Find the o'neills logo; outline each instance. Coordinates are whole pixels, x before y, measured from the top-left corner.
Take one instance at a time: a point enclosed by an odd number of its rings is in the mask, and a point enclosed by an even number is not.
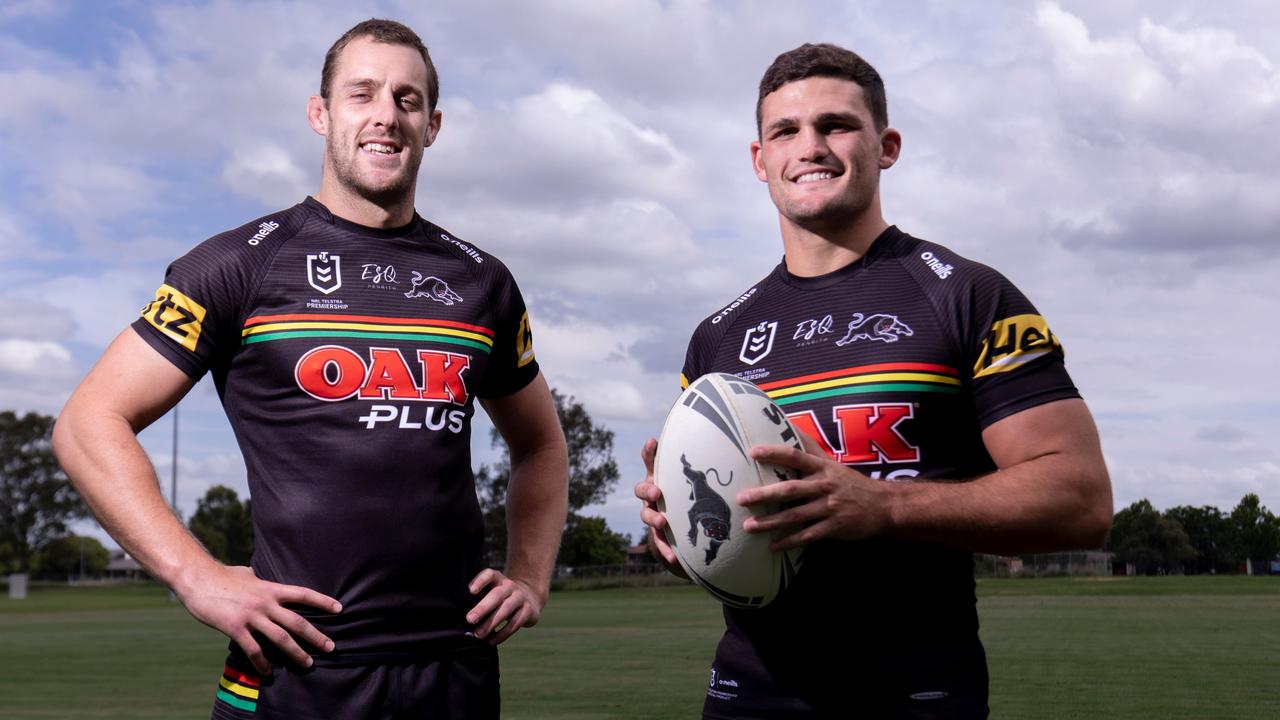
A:
[[[716,316],[712,318],[712,324],[717,324],[736,309],[744,302],[757,292],[758,287],[753,287],[719,312]]]
[[[413,361],[419,372],[420,382],[401,351],[394,348],[370,348],[368,363],[359,353],[341,346],[327,345],[311,349],[299,359],[295,367],[295,380],[301,389],[314,398],[330,403],[349,399],[438,403],[465,406],[470,399],[463,373],[470,367],[471,357],[466,354],[418,349]],[[447,406],[433,406],[387,405],[376,404],[370,407],[369,413],[358,420],[368,428],[398,420],[399,428],[438,430],[446,427],[455,434],[462,431],[467,415],[466,410],[449,410]]]
[[[272,221],[267,221],[262,223],[258,227],[258,232],[249,238],[248,244],[252,246],[256,246],[272,232],[280,227],[279,223]]]

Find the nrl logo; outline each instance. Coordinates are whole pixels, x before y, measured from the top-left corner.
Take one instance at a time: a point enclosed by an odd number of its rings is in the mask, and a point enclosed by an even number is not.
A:
[[[912,336],[913,332],[909,326],[899,320],[896,316],[885,314],[875,314],[867,317],[860,313],[853,313],[846,335],[836,342],[836,346],[844,346],[861,339],[890,343],[899,341],[899,336]]]
[[[749,365],[754,365],[768,355],[771,351],[777,327],[777,322],[762,322],[756,326],[748,329],[744,336],[743,343],[739,356],[740,360]]]
[[[331,294],[342,286],[340,262],[340,255],[331,255],[327,252],[321,252],[317,254],[310,254],[306,256],[308,281],[311,286],[323,294]]]
[[[463,298],[458,294],[450,289],[445,281],[435,276],[423,276],[419,271],[413,271],[413,276],[411,280],[412,288],[403,295],[410,299],[421,297],[427,297],[435,301],[448,305],[463,302]]]

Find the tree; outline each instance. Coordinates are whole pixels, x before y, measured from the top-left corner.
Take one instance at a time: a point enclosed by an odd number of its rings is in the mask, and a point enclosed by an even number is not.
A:
[[[1250,493],[1245,495],[1231,513],[1229,521],[1234,531],[1240,560],[1248,559],[1256,563],[1266,563],[1276,558],[1280,551],[1280,520],[1265,507],[1261,505],[1260,499],[1256,494]]]
[[[18,417],[13,411],[0,412],[0,546],[7,545],[12,559],[10,564],[19,572],[30,571],[35,549],[43,546],[53,538],[67,534],[67,523],[87,516],[87,509],[58,465],[52,451],[50,438],[55,418],[34,413]]]
[[[567,524],[558,558],[560,564],[575,566],[611,565],[625,562],[627,548],[630,544],[630,537],[610,531],[603,517],[583,517],[574,515]]]
[[[110,556],[108,550],[96,538],[85,536],[69,535],[52,539],[41,548],[38,563],[41,574],[63,577],[101,576],[106,569]]]
[[[1196,551],[1191,545],[1186,533],[1176,521],[1162,516],[1147,499],[1138,501],[1116,514],[1107,545],[1121,562],[1134,564],[1142,574],[1152,574],[1163,573],[1182,569],[1183,565],[1195,559]]]
[[[198,501],[197,507],[188,524],[192,533],[214,557],[224,563],[232,565],[248,565],[252,556],[254,543],[250,500],[241,503],[236,492],[224,486],[217,485],[210,488],[202,499]]]
[[[1190,543],[1197,553],[1197,557],[1186,565],[1186,573],[1204,573],[1233,572],[1239,562],[1233,528],[1225,515],[1215,506],[1194,507],[1190,506],[1178,506],[1165,511],[1164,516],[1178,522],[1187,534]]]
[[[569,469],[568,514],[559,562],[566,565],[564,547],[593,547],[601,536],[600,529],[617,538],[626,537],[609,532],[603,518],[583,518],[576,513],[584,507],[603,501],[620,477],[618,467],[612,453],[614,435],[612,431],[594,422],[582,404],[552,389],[556,411],[566,438]],[[477,495],[485,525],[485,554],[490,565],[499,565],[504,561],[507,543],[505,503],[510,471],[510,455],[497,429],[490,432],[493,447],[502,449],[502,455],[495,464],[481,466],[475,473]],[[599,520],[599,525],[588,523],[584,524],[583,520]],[[574,537],[579,531],[588,535],[581,539]]]

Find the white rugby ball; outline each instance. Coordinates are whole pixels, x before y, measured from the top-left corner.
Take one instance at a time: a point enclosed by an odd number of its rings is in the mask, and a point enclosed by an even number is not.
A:
[[[666,540],[676,552],[681,566],[692,579],[726,605],[742,608],[760,608],[772,602],[791,582],[799,568],[802,548],[779,553],[770,550],[771,534],[747,534],[742,526],[747,517],[775,513],[779,507],[741,507],[734,501],[738,491],[800,476],[790,468],[759,463],[747,455],[753,445],[786,444],[802,448],[799,436],[783,411],[752,383],[728,374],[716,373],[702,376],[691,383],[670,410],[661,432],[653,475],[664,496],[658,508],[667,518]]]

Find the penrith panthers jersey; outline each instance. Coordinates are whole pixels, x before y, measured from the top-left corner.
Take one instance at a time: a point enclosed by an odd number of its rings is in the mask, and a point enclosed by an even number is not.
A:
[[[482,523],[471,474],[470,429],[476,398],[502,397],[525,387],[537,374],[526,307],[511,274],[497,259],[416,216],[410,225],[392,231],[362,227],[333,216],[322,204],[310,197],[296,206],[209,239],[169,266],[165,281],[132,327],[152,346],[193,379],[210,370],[247,465],[256,540],[253,568],[265,580],[309,587],[338,599],[344,608],[337,616],[299,609],[336,642],[335,652],[317,657],[320,663],[366,662],[444,652],[473,643],[464,615],[474,603],[466,585],[482,568]]]
[[[891,227],[879,236],[863,259],[820,277],[795,277],[782,265],[724,309],[702,322],[692,337],[681,379],[683,385],[708,372],[727,372],[755,382],[832,458],[874,478],[886,481],[972,478],[996,469],[982,442],[981,431],[1000,419],[1037,405],[1079,396],[1064,368],[1062,346],[1030,302],[1009,282],[993,270]],[[788,591],[770,606],[757,610],[726,609],[727,630],[714,667],[722,686],[709,692],[708,717],[742,697],[768,708],[772,698],[794,697],[802,686],[819,693],[858,687],[851,676],[831,677],[839,668],[812,668],[807,659],[828,658],[833,646],[886,662],[906,650],[924,657],[940,648],[977,644],[977,623],[971,553],[941,546],[875,537],[861,542],[821,541],[806,547],[801,571]],[[776,707],[782,716],[801,707]]]

